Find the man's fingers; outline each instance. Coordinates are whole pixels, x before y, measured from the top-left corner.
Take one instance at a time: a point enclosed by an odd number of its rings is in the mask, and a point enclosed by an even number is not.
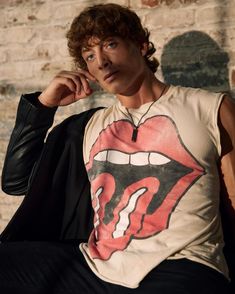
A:
[[[76,92],[78,84],[77,86],[77,84],[74,80],[68,77],[58,77],[58,82],[60,85],[64,85],[64,86],[68,87],[68,89],[72,92]]]
[[[96,81],[96,78],[90,74],[91,73],[87,71],[82,69],[80,69],[76,71],[72,71],[68,72],[70,71],[66,72],[69,73],[73,74],[77,76],[84,75],[87,79],[92,81]]]
[[[64,71],[59,73],[59,77],[63,78],[63,77],[67,79],[71,79],[74,83],[76,85],[76,89],[74,91],[75,93],[79,94],[82,92],[82,88],[84,91],[87,95],[91,93],[92,91],[89,84],[88,80],[90,80],[94,81],[96,79],[89,73],[85,71],[75,72]]]
[[[92,91],[88,81],[87,78],[83,77],[81,77],[81,79],[82,87],[84,91],[87,95],[91,94]]]
[[[64,76],[75,76],[79,77],[84,76],[89,80],[93,81],[94,83],[96,80],[97,79],[88,72],[88,71],[81,69],[77,70],[79,71],[63,71],[59,72],[59,74],[57,75]]]

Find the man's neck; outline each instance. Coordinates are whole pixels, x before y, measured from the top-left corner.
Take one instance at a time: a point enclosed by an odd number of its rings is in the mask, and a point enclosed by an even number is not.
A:
[[[146,103],[155,101],[159,99],[167,90],[168,87],[163,83],[160,81],[151,73],[150,75],[143,80],[139,88],[134,94],[130,95],[117,95],[118,100],[122,103],[121,104],[127,108],[138,108],[142,105]]]

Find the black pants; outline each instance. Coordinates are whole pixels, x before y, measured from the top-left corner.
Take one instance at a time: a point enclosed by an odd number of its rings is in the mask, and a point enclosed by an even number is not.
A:
[[[69,243],[27,242],[15,242],[0,244],[0,293],[3,294],[132,294],[200,294],[228,294],[228,282],[222,274],[201,264],[184,259],[167,261],[163,262],[148,274],[136,289],[131,289],[105,282],[98,278],[89,268],[83,256],[80,252],[77,245]]]

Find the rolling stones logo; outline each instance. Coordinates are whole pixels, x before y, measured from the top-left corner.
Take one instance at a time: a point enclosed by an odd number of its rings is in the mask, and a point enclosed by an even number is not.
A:
[[[186,191],[205,173],[203,168],[189,152],[183,144],[173,120],[166,116],[156,116],[146,120],[139,128],[137,142],[131,141],[133,127],[129,121],[123,120],[114,122],[101,132],[90,152],[90,159],[86,166],[93,193],[92,203],[94,211],[94,227],[88,243],[91,257],[106,260],[117,250],[124,250],[133,239],[142,239],[155,235],[168,227],[171,214]]]

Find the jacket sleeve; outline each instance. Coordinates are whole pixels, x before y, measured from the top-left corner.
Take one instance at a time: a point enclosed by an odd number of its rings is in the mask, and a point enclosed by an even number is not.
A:
[[[29,179],[34,166],[41,153],[44,144],[44,140],[48,130],[52,125],[55,113],[57,108],[49,108],[41,105],[37,98],[40,94],[40,92],[22,95],[18,107],[14,129],[11,135],[4,162],[2,173],[2,190],[6,193],[12,195],[24,195],[27,191]]]

